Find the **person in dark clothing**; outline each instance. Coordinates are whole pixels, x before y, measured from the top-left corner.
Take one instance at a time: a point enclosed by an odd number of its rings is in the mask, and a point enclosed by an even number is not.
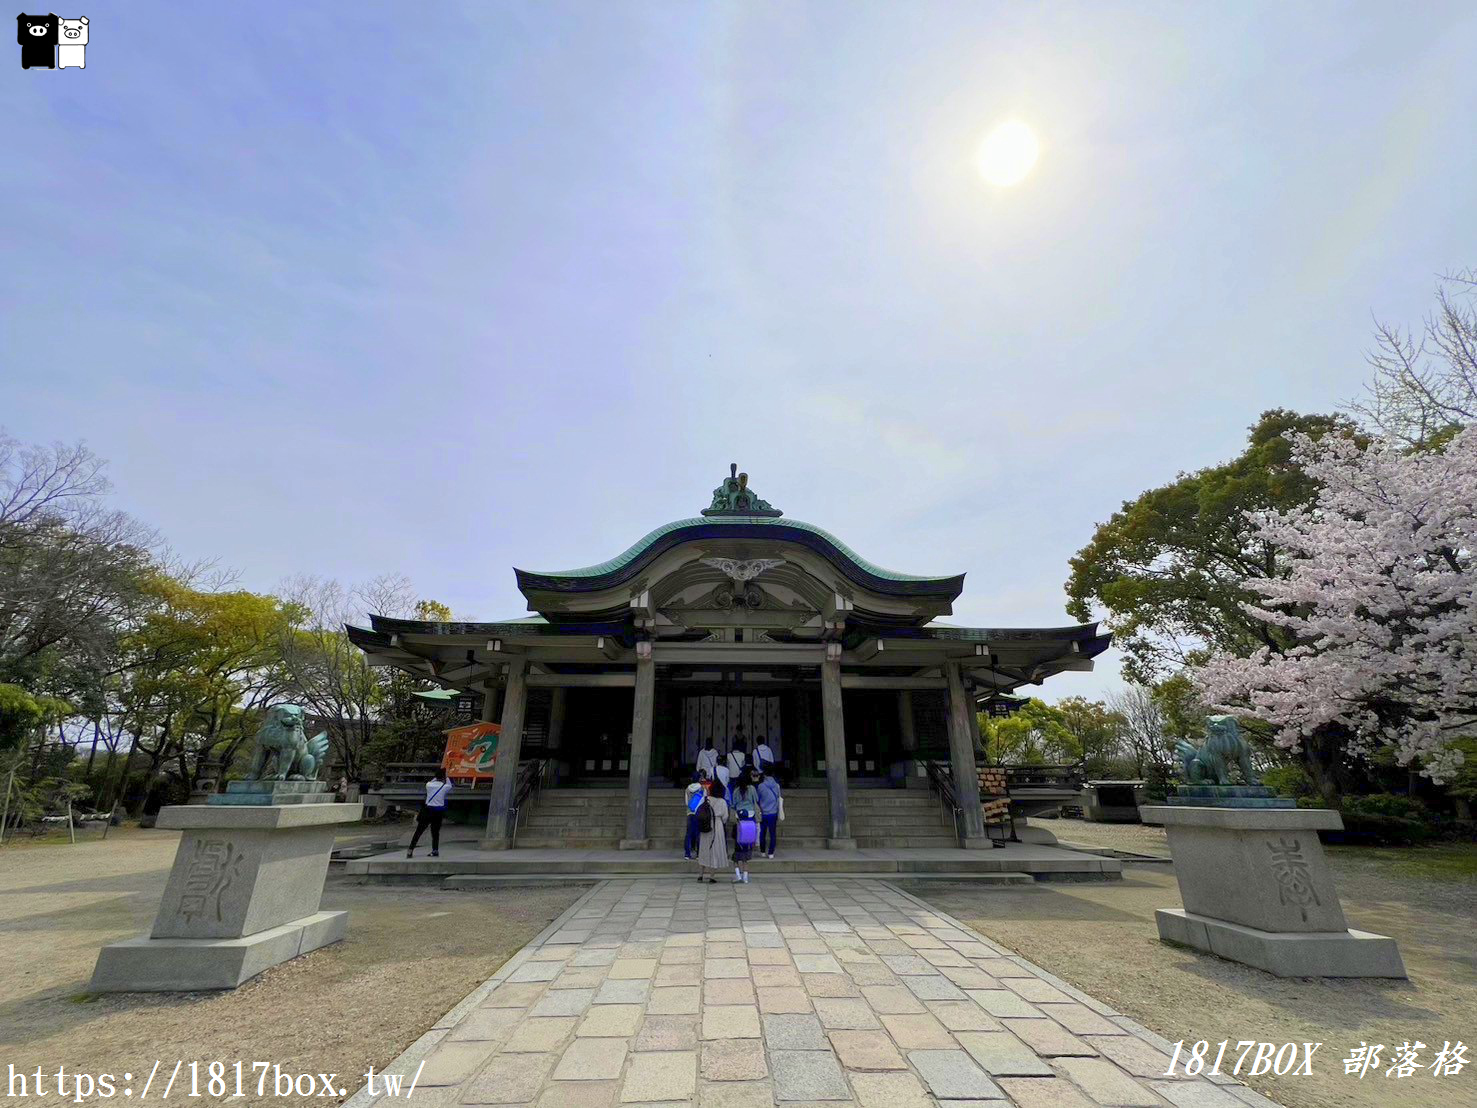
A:
[[[710,785],[709,774],[704,770],[699,770],[695,781],[686,788],[684,795],[688,811],[686,835],[684,841],[684,857],[689,860],[695,857],[700,841],[700,824],[697,809],[701,804],[701,800],[694,803],[695,796],[705,798]]]
[[[453,787],[444,768],[439,768],[432,780],[427,782],[425,789],[425,799],[418,813],[415,830],[407,851],[407,858],[411,857],[422,834],[429,826],[431,834],[431,857],[439,857],[439,836],[447,805],[447,798]]]

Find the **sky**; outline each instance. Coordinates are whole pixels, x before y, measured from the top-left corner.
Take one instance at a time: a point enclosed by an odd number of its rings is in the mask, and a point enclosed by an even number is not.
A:
[[[1063,626],[1067,561],[1125,499],[1237,453],[1261,410],[1328,411],[1360,391],[1375,318],[1414,325],[1430,307],[1437,274],[1477,264],[1477,160],[1469,109],[1477,97],[1477,9],[1470,4],[785,3],[175,4],[89,2],[85,70],[0,66],[0,425],[25,442],[83,441],[109,461],[116,503],[159,529],[183,558],[216,558],[256,590],[305,573],[352,582],[394,571],[468,619],[526,614],[510,568],[563,569],[606,560],[661,523],[697,513],[735,460],[776,508],[832,531],[870,561],[905,573],[969,575],[950,622],[995,626]],[[1027,180],[1007,190],[983,182],[972,161],[983,136],[1010,117],[1035,130],[1043,153]],[[1048,698],[1109,693],[1120,681],[1112,653],[1090,674],[1062,674],[1039,691]]]

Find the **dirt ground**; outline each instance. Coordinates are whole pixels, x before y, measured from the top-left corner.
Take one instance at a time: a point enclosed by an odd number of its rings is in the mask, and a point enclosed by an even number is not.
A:
[[[1171,1040],[1322,1041],[1312,1077],[1248,1078],[1248,1085],[1292,1108],[1477,1105],[1477,845],[1406,850],[1330,849],[1330,860],[1350,926],[1396,937],[1411,980],[1280,979],[1249,967],[1163,944],[1157,939],[1153,910],[1182,905],[1168,864],[1125,864],[1123,882],[1104,884],[1044,884],[986,889],[918,883],[909,890]],[[1429,1064],[1445,1041],[1466,1043],[1469,1065],[1456,1076],[1384,1077],[1384,1066],[1361,1079],[1344,1074],[1343,1059],[1362,1042],[1385,1044],[1384,1057],[1406,1040],[1425,1042],[1422,1063]],[[1162,829],[1061,820],[1040,822],[1061,840],[1168,857]]]
[[[273,969],[230,993],[86,995],[86,988],[99,946],[148,931],[172,862],[178,834],[122,829],[72,846],[58,839],[0,847],[0,1075],[29,1070],[133,1074],[137,1089],[157,1058],[165,1076],[177,1060],[208,1062],[259,1061],[279,1062],[285,1072],[337,1072],[336,1084],[355,1092],[367,1067],[387,1064],[589,888],[578,884],[484,892],[459,892],[349,885],[331,874],[322,906],[351,911],[347,940]],[[284,1097],[264,1104],[337,1104],[338,1099]],[[27,1098],[30,1105],[72,1103],[72,1097]],[[190,1104],[227,1103],[207,1096],[184,1101],[177,1085],[172,1096]],[[384,828],[343,838],[387,838]],[[235,1104],[256,1103],[253,1094]]]

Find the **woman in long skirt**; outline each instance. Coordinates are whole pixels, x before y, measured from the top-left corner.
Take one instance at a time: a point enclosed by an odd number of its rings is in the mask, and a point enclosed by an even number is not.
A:
[[[729,808],[725,798],[725,790],[721,781],[714,779],[705,803],[711,808],[712,830],[700,832],[697,858],[700,868],[699,881],[716,882],[716,877],[711,874],[727,869],[729,862],[725,831],[725,824],[729,816]]]

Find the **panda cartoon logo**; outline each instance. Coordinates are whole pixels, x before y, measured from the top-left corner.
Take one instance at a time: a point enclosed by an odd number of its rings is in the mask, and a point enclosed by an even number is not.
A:
[[[72,67],[85,68],[85,53],[88,36],[89,21],[86,16],[77,18],[60,18],[59,23],[59,44],[57,54],[57,67],[63,69]]]
[[[23,69],[38,68],[55,69],[55,49],[58,43],[58,18],[55,14],[41,15],[20,14],[17,18],[18,24],[18,42],[22,48],[21,62]]]

